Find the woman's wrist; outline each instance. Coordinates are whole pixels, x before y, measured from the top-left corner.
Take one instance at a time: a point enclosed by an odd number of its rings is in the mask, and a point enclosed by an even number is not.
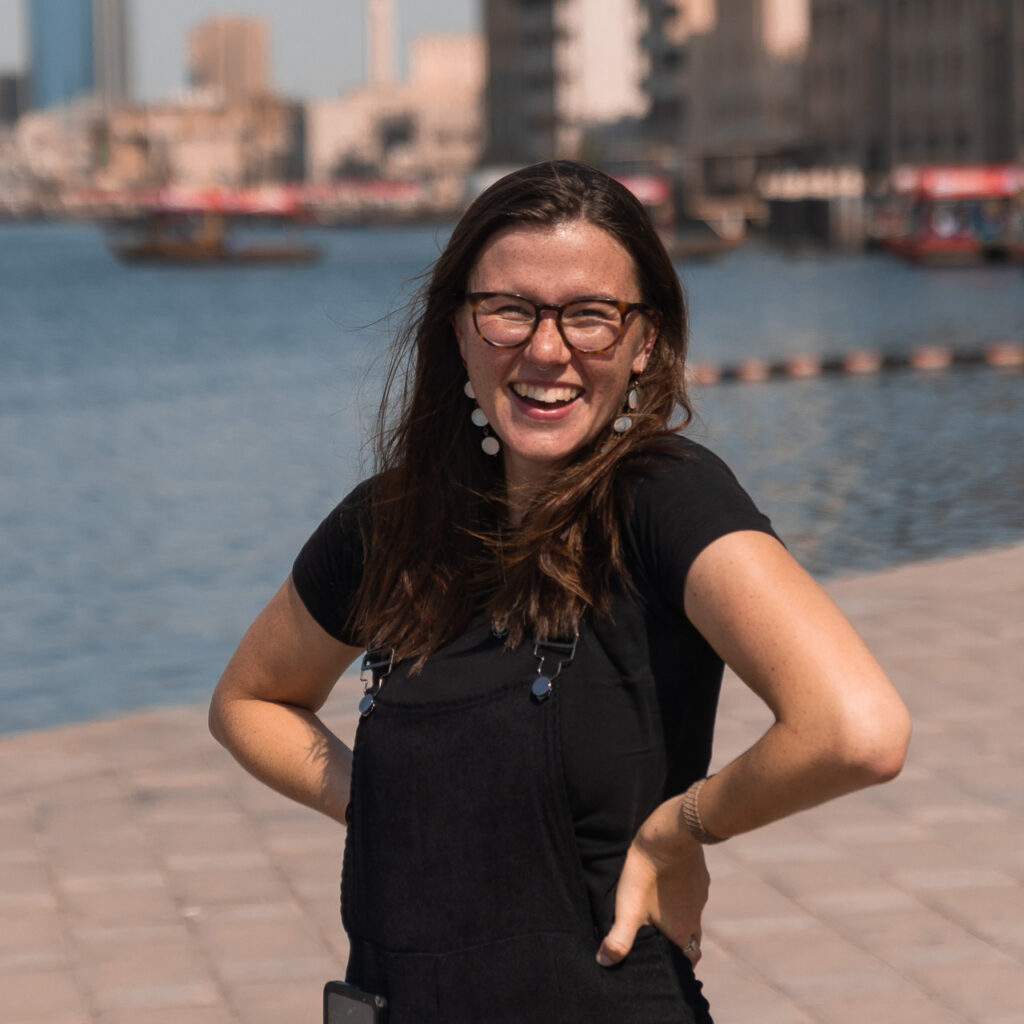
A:
[[[682,794],[681,803],[681,815],[687,829],[691,836],[702,845],[711,845],[725,841],[726,837],[716,835],[706,828],[701,811],[700,800],[700,794],[709,777],[697,780]]]

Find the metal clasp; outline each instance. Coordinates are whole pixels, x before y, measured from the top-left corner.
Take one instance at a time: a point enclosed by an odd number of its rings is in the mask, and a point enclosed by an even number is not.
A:
[[[381,649],[367,650],[362,660],[360,671],[360,680],[363,686],[363,695],[358,704],[359,713],[364,718],[369,716],[376,707],[376,698],[385,680],[394,667],[395,651],[393,647],[386,655]]]
[[[537,702],[545,701],[550,697],[553,687],[553,682],[559,675],[563,667],[571,663],[575,655],[579,637],[578,630],[570,641],[554,640],[535,641],[533,655],[538,659],[537,677],[531,686],[531,694]],[[543,673],[544,663],[547,657],[558,660],[554,671],[548,674]]]

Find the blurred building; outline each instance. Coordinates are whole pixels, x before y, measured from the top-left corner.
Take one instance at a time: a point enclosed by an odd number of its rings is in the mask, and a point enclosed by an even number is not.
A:
[[[412,129],[408,144],[408,173],[448,182],[450,187],[478,162],[481,152],[483,133],[483,115],[482,102],[485,77],[485,56],[482,38],[476,33],[439,33],[419,36],[412,41],[409,52],[408,89],[411,97]]]
[[[647,110],[647,99],[641,86],[644,69],[643,55],[638,44],[643,28],[642,12],[636,0],[571,0],[562,7],[560,15],[560,44],[557,52],[556,99],[559,133],[556,141],[560,155],[585,156],[589,137],[601,126],[640,118]]]
[[[268,32],[266,23],[262,18],[232,15],[210,17],[200,23],[189,33],[188,46],[191,85],[228,105],[241,103],[270,92],[268,69]]]
[[[28,112],[20,118],[14,130],[14,141],[17,164],[44,204],[57,205],[62,194],[68,190],[90,186],[97,161],[102,135],[102,114],[94,100],[84,97],[46,110]]]
[[[130,26],[126,0],[93,0],[93,43],[95,82],[93,91],[103,106],[108,109],[130,99],[132,83],[130,61],[131,57]]]
[[[691,134],[691,98],[695,86],[690,47],[691,39],[709,33],[715,22],[715,0],[692,0],[686,4],[672,0],[638,0],[643,16],[644,28],[639,38],[639,44],[645,58],[646,70],[642,80],[642,86],[648,101],[645,118],[648,136],[662,163],[670,164],[683,141]]]
[[[652,149],[666,168],[685,177],[688,189],[701,193],[731,193],[749,191],[759,170],[786,159],[801,140],[803,117],[801,72],[808,39],[808,0],[691,0],[686,4],[663,0],[640,0],[647,22],[640,42],[648,58],[644,87],[648,97],[647,127]]]
[[[94,84],[92,17],[92,0],[32,0],[29,7],[31,80],[32,106],[38,110],[64,104],[79,96],[92,94]]]
[[[107,189],[125,189],[173,184],[187,187],[238,186],[303,180],[305,173],[305,112],[300,104],[267,95],[254,97],[243,103],[223,104],[199,92],[183,102],[121,108],[109,116],[104,143],[107,158],[94,175],[94,184]]]
[[[94,96],[106,107],[126,100],[130,93],[128,30],[125,0],[31,0],[29,5],[31,102],[32,109],[41,110],[63,105],[83,96]]]
[[[556,143],[558,127],[556,92],[558,87],[557,55],[561,31],[556,19],[556,10],[564,0],[484,0],[482,11],[488,70],[484,104],[487,135],[483,159],[485,163],[497,165],[530,163],[553,157],[557,151]]]
[[[483,15],[488,71],[485,101],[486,140],[484,161],[490,165],[519,164],[555,157],[580,156],[590,129],[643,115],[648,101],[641,88],[645,57],[637,45],[643,25],[639,0],[484,0]]]
[[[385,87],[393,85],[397,78],[395,67],[395,25],[393,0],[367,0],[367,24],[368,84],[374,87]]]
[[[371,82],[336,98],[313,101],[307,106],[307,158],[310,181],[322,182],[345,177],[425,178],[431,182],[436,201],[442,204],[461,198],[463,176],[479,160],[482,136],[482,97],[485,73],[483,43],[475,33],[421,35],[411,43],[407,81],[386,84],[371,71]]]
[[[986,163],[1024,160],[1024,0],[812,0],[811,34],[806,71],[807,91],[806,136],[815,160],[823,164],[847,164],[881,173],[901,164]]]
[[[0,126],[12,126],[28,107],[29,95],[29,80],[27,74],[17,73],[0,73]]]
[[[765,168],[789,162],[802,140],[803,118],[802,68],[808,39],[809,17],[808,0],[715,0],[706,30],[694,33],[690,40],[691,59],[686,78],[686,94],[690,116],[683,142],[684,154],[704,193],[731,193],[749,190],[757,174]]]

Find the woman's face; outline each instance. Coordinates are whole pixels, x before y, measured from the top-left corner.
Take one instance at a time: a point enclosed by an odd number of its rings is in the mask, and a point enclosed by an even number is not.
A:
[[[629,315],[622,338],[603,353],[580,353],[568,347],[557,329],[554,312],[544,312],[532,338],[518,348],[495,348],[479,338],[468,302],[462,304],[453,319],[458,345],[478,402],[502,446],[506,481],[510,489],[543,482],[582,447],[594,439],[622,409],[631,374],[642,374],[657,336],[657,328],[639,310]],[[484,246],[467,282],[466,292],[501,292],[525,297],[537,304],[563,305],[576,299],[600,297],[630,302],[642,300],[631,256],[615,238],[589,221],[579,220],[552,226],[512,226],[495,233]]]

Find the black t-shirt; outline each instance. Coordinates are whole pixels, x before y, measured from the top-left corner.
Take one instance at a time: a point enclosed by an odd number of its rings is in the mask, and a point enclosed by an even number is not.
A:
[[[632,507],[624,532],[630,581],[614,588],[609,616],[588,618],[582,625],[576,657],[559,678],[564,769],[575,833],[596,922],[610,923],[614,888],[625,852],[637,828],[658,803],[707,773],[723,664],[686,617],[684,607],[685,578],[696,556],[715,539],[738,530],[774,532],[725,464],[707,449],[680,436],[665,452],[645,458],[643,471],[630,480]],[[361,518],[372,514],[364,483],[331,512],[303,547],[292,568],[295,587],[311,615],[331,636],[357,647],[361,643],[346,631],[348,609],[360,582],[363,562]],[[467,643],[477,652],[461,671],[388,679],[389,696],[414,703],[441,700],[487,687],[489,659],[507,656],[500,641],[479,643],[489,627],[482,610],[455,644]]]

